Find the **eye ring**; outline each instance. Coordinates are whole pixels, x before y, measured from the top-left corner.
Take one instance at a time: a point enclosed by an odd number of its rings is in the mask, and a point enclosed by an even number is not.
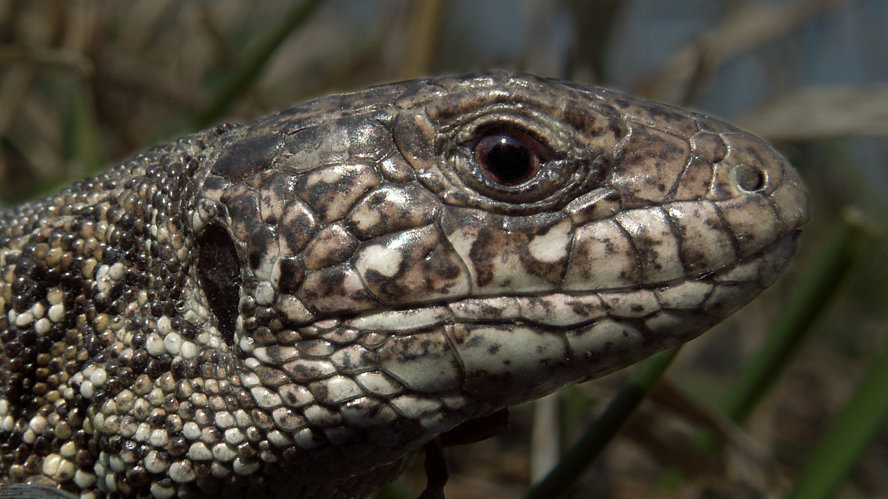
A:
[[[523,184],[536,177],[544,163],[552,159],[553,153],[539,141],[525,132],[512,128],[501,128],[497,127],[481,131],[480,137],[473,146],[474,160],[485,180],[493,185],[509,188]]]
[[[442,177],[428,175],[425,181],[444,191],[442,195],[447,203],[460,206],[482,206],[490,210],[503,213],[527,213],[552,209],[568,201],[591,184],[600,182],[603,174],[603,157],[585,148],[561,127],[553,127],[551,121],[533,113],[521,114],[510,109],[502,112],[488,112],[443,128],[438,135],[435,148],[441,159],[436,165]],[[434,179],[442,182],[433,184]]]

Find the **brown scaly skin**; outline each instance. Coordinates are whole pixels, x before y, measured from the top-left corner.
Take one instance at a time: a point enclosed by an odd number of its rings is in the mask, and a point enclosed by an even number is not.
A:
[[[460,423],[550,392],[567,383],[598,376],[692,338],[749,301],[776,278],[792,254],[798,229],[807,220],[807,194],[795,170],[765,142],[711,118],[609,91],[506,71],[396,83],[312,101],[244,125],[225,125],[155,148],[58,194],[0,212],[0,472],[4,483],[30,482],[90,496],[365,496],[390,479],[404,458]]]

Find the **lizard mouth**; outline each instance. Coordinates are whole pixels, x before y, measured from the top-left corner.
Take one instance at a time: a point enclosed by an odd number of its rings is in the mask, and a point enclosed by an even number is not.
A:
[[[471,416],[541,396],[569,382],[600,376],[626,366],[656,352],[690,340],[747,303],[780,274],[795,246],[796,231],[792,231],[751,255],[717,269],[691,274],[681,278],[630,287],[465,297],[458,300],[400,304],[384,310],[376,309],[345,318],[326,318],[286,333],[292,343],[256,345],[248,353],[247,368],[256,370],[255,379],[273,374],[274,382],[284,382],[281,396],[298,406],[310,390],[329,404],[342,399],[358,404],[381,397],[395,405],[413,399],[425,401],[417,407],[437,407],[446,402],[457,419],[431,417],[425,424],[435,432],[449,430],[454,420],[467,417],[462,408],[473,400]],[[351,381],[335,373],[337,369],[355,375]]]
[[[656,322],[672,315],[686,318],[691,315],[701,316],[710,326],[744,305],[779,276],[794,251],[799,231],[795,231],[777,240],[755,254],[718,269],[701,272],[677,279],[636,286],[599,290],[561,292],[555,291],[530,294],[511,294],[470,297],[448,303],[432,304],[364,313],[346,321],[343,326],[365,331],[409,332],[451,323],[511,324],[543,330],[587,328],[603,320],[614,319],[650,323],[648,330],[657,331]]]

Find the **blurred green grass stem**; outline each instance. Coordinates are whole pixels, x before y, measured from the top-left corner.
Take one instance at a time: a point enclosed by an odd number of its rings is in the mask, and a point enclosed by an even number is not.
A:
[[[556,497],[565,493],[594,461],[605,447],[612,439],[661,377],[681,348],[677,347],[656,354],[639,364],[625,385],[609,404],[601,415],[588,427],[580,438],[565,454],[557,465],[541,481],[534,485],[526,496],[526,499],[542,499]]]

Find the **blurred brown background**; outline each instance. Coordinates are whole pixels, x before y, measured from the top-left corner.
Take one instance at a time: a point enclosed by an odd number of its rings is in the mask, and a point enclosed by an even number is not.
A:
[[[665,385],[689,397],[648,403],[573,493],[575,497],[745,496],[783,495],[814,443],[878,353],[888,346],[888,269],[884,239],[888,193],[888,2],[881,0],[596,0],[427,0],[338,0],[298,2],[231,0],[0,0],[0,206],[32,198],[94,173],[146,147],[222,120],[247,120],[313,96],[397,79],[494,67],[517,68],[541,74],[609,86],[720,116],[774,141],[797,165],[812,191],[813,216],[802,238],[799,258],[774,288],[731,320],[684,348]],[[870,236],[829,305],[816,316],[813,333],[738,438],[737,450],[711,462],[686,452],[695,410],[708,411],[751,352],[756,349],[787,296],[799,287],[815,253],[849,212]],[[453,475],[447,497],[520,497],[527,489],[533,457],[547,454],[531,445],[532,406],[516,409],[512,431],[500,438],[450,452]],[[563,410],[544,440],[565,442],[598,413],[626,375],[619,372],[603,380],[571,388],[553,404]],[[888,496],[888,431],[880,432],[838,492],[839,497]],[[386,497],[414,497],[424,484],[422,476],[406,474]],[[668,470],[678,467],[687,477],[677,485],[668,485]]]

